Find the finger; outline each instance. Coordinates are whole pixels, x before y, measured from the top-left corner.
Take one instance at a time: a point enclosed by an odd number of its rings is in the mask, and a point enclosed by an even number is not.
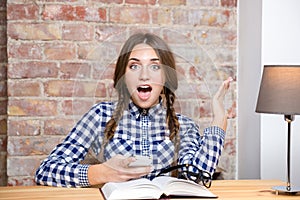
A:
[[[128,168],[130,163],[135,161],[137,159],[134,157],[129,157],[124,159],[123,158],[122,165],[123,167]]]
[[[233,78],[232,77],[228,77],[224,82],[225,89],[228,89],[229,88],[230,84],[233,80]]]
[[[119,175],[118,176],[118,180],[121,181],[127,181],[132,179],[136,179],[141,177],[147,174],[121,174]]]
[[[133,168],[130,168],[124,171],[119,171],[118,176],[119,178],[123,180],[127,180],[132,179],[139,178],[150,173],[151,170],[148,170],[151,168],[144,170],[146,169],[141,169],[141,171],[136,170],[137,167]],[[145,168],[144,166],[143,168]],[[148,168],[147,166],[146,168]]]
[[[223,97],[226,93],[227,90],[229,89],[230,83],[231,82],[233,81],[232,77],[229,77],[224,81],[223,82],[216,93],[215,96],[217,98]]]
[[[129,167],[125,169],[125,172],[129,174],[147,174],[151,172],[151,166],[148,166],[144,167]]]

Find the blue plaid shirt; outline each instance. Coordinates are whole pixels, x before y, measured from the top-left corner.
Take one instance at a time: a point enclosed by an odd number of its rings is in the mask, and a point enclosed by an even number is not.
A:
[[[102,102],[95,105],[85,114],[68,135],[65,140],[54,149],[49,156],[45,159],[37,170],[35,178],[37,184],[54,186],[81,187],[89,186],[87,175],[89,165],[81,164],[80,163],[91,148],[97,155],[99,153],[104,135],[104,131],[106,124],[111,117],[116,106],[116,102]],[[172,142],[169,138],[169,131],[166,124],[166,110],[161,103],[149,109],[148,113],[144,116],[140,111],[131,101],[128,109],[125,110],[122,117],[119,122],[113,138],[106,146],[104,152],[104,158],[107,160],[118,154],[129,156],[136,155],[146,155],[152,157],[153,171],[145,177],[152,179],[158,174],[160,169],[170,166],[172,164],[174,156],[174,146]],[[200,135],[199,128],[192,120],[182,115],[177,114],[180,125],[180,147],[178,159],[178,164],[188,163],[193,164],[206,171],[213,173],[217,165],[220,154],[223,147],[225,133],[220,127],[209,127],[205,129],[203,135]]]

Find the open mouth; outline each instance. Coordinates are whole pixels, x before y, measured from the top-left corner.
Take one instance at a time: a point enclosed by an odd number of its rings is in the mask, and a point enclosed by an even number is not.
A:
[[[146,86],[140,86],[137,88],[138,92],[151,92],[152,91],[152,87],[148,85],[144,85]]]
[[[152,88],[150,85],[142,85],[141,87],[140,85],[137,89],[138,93],[138,96],[141,98],[139,99],[145,100],[149,99],[151,94]]]

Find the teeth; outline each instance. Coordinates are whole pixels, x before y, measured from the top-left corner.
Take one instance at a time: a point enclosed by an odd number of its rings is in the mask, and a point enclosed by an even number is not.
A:
[[[140,86],[136,89],[140,92],[143,91],[144,92],[151,91],[152,90],[151,86],[147,85],[142,85],[144,86]]]

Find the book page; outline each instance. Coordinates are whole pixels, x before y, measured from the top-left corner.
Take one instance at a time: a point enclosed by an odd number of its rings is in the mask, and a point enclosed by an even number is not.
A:
[[[166,176],[162,176],[154,179],[152,182],[162,188],[163,188],[163,193],[168,196],[186,196],[205,197],[218,197],[212,193],[206,188],[203,186],[192,181]]]
[[[102,192],[105,198],[110,200],[111,199],[157,199],[161,196],[162,192],[160,188],[159,187],[154,185],[150,180],[142,178],[143,179],[138,179],[125,182],[110,182],[105,184],[101,189]]]

